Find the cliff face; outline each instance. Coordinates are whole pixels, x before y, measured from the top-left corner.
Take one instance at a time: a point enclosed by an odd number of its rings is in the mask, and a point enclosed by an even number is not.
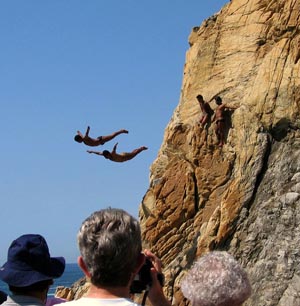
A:
[[[168,295],[180,304],[185,304],[178,286],[185,271],[198,256],[207,251],[217,249],[227,250],[237,258],[248,271],[253,288],[253,295],[245,305],[300,305],[300,130],[299,106],[300,102],[300,29],[299,25],[300,9],[300,0],[232,0],[217,14],[203,22],[201,26],[193,29],[189,38],[190,48],[187,53],[180,101],[165,131],[164,139],[157,158],[151,167],[150,185],[140,206],[140,216],[145,244],[161,257],[165,266]],[[213,122],[206,129],[199,126],[200,108],[196,98],[199,93],[207,101],[217,94],[222,97],[224,104],[238,108],[226,113],[226,144],[220,148],[217,144]],[[214,110],[216,106],[212,100],[211,105]]]

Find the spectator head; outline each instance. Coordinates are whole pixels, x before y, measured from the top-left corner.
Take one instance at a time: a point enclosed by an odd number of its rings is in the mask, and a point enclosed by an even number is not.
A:
[[[27,234],[21,236],[12,242],[8,250],[7,262],[0,268],[0,279],[8,284],[12,292],[21,290],[23,294],[27,289],[29,290],[45,288],[53,283],[53,279],[59,277],[63,274],[65,267],[65,261],[63,257],[50,257],[49,250],[46,241],[41,235],[35,234]]]
[[[193,306],[239,306],[251,295],[251,287],[246,273],[234,258],[226,252],[218,251],[213,251],[199,258],[194,264],[181,283],[181,289],[185,297],[190,300]]]
[[[79,265],[90,279],[92,284],[98,287],[118,287],[127,286],[131,280],[132,276],[138,271],[143,262],[144,258],[141,253],[142,249],[140,225],[138,221],[123,210],[119,209],[108,208],[95,212],[83,222],[78,234],[78,243],[81,255],[78,260]]]

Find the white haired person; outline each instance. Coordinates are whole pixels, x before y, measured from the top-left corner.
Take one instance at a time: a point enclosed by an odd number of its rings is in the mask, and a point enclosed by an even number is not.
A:
[[[193,265],[184,278],[181,283],[181,289],[184,296],[189,299],[193,306],[241,306],[245,300],[247,300],[251,293],[251,286],[246,272],[230,254],[224,251],[213,251],[199,258]]]

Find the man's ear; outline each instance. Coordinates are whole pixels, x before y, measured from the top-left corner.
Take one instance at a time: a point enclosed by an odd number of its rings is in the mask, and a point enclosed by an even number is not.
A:
[[[91,275],[86,266],[86,265],[83,260],[82,256],[79,256],[77,260],[77,262],[79,266],[85,275],[86,277],[91,278]]]

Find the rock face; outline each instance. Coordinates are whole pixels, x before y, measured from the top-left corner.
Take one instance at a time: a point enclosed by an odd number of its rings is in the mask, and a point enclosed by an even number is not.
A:
[[[166,292],[174,303],[186,304],[179,289],[180,280],[195,258],[208,251],[216,249],[226,250],[235,256],[248,272],[253,288],[253,294],[245,305],[290,305],[300,305],[300,120],[299,116],[300,96],[300,29],[299,25],[300,11],[300,0],[231,0],[219,13],[204,21],[201,26],[193,29],[189,39],[190,47],[187,52],[180,101],[165,131],[163,143],[156,159],[151,167],[150,185],[140,206],[140,216],[145,244],[161,257],[165,267],[167,281]],[[206,101],[219,94],[225,105],[238,107],[226,113],[226,144],[220,148],[217,144],[213,122],[204,128],[199,125],[200,109],[196,97],[200,93]],[[212,100],[211,105],[215,111],[216,105]]]
[[[90,283],[89,280],[84,277],[82,277],[69,288],[69,287],[60,286],[56,288],[55,295],[55,297],[61,298],[65,299],[69,301],[78,299],[85,295],[88,291],[90,287]]]

